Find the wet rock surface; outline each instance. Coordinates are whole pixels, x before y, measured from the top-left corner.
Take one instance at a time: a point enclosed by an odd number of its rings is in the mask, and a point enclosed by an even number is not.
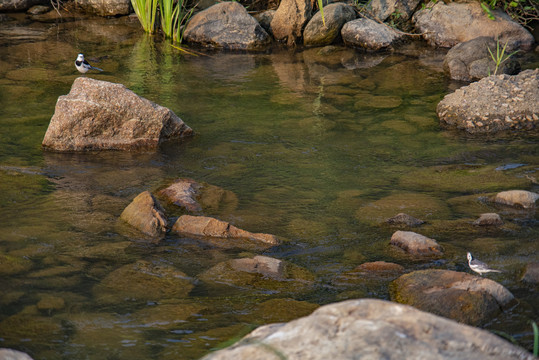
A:
[[[129,90],[123,85],[79,76],[74,82],[69,94],[58,98],[54,114],[52,118],[42,143],[45,149],[60,151],[116,150],[153,149],[166,140],[178,140],[192,134],[192,130],[170,110],[141,97]]]
[[[447,270],[422,270],[403,275],[391,283],[390,291],[392,300],[401,303],[413,306],[421,310],[425,311],[471,325],[478,325],[486,323],[499,313],[501,309],[506,309],[515,304],[515,298],[507,289],[495,281],[466,273]]]
[[[341,30],[344,24],[355,19],[356,17],[356,12],[352,6],[342,3],[327,4],[323,9],[325,23],[323,22],[321,13],[317,12],[307,24],[303,32],[303,41],[305,46],[321,46],[328,45],[341,38],[340,37]]]
[[[443,249],[435,240],[414,232],[406,231],[397,231],[391,236],[390,244],[402,249],[407,253],[414,256],[426,257],[443,255]]]
[[[375,358],[385,357],[392,358],[437,359],[453,359],[457,358],[509,360],[514,359],[533,359],[532,355],[491,333],[420,311],[411,307],[380,300],[362,299],[342,302],[323,306],[315,311],[309,316],[283,324],[272,324],[260,327],[232,346],[205,356],[203,360],[248,359],[274,360],[277,354],[290,360],[303,359],[316,360],[320,359]],[[391,350],[387,345],[392,343]]]
[[[159,237],[164,235],[167,229],[168,221],[165,215],[164,210],[160,204],[150,192],[146,191],[137,196],[123,211],[120,216],[121,219],[137,229],[150,236]]]
[[[446,95],[438,105],[436,110],[442,126],[449,128],[454,128],[474,134],[490,134],[507,130],[525,130],[532,131],[537,129],[539,122],[539,69],[534,70],[526,70],[515,76],[503,75],[493,75],[461,88],[450,94]]]
[[[233,50],[263,50],[271,44],[271,38],[267,33],[253,17],[247,13],[247,10],[237,2],[224,2],[212,6],[194,15],[190,20],[185,29],[184,37],[187,42],[194,43],[202,46],[228,49]]]
[[[452,47],[459,43],[483,36],[499,39],[502,45],[508,43],[508,48],[515,49],[531,50],[535,41],[531,33],[522,26],[515,22],[501,10],[491,10],[497,21],[493,21],[486,16],[479,2],[471,2],[431,2],[425,8],[418,11],[413,15],[413,20],[419,32],[424,34],[423,38],[432,45],[444,47]]]
[[[200,236],[222,238],[229,239],[240,238],[244,238],[255,241],[272,245],[277,245],[281,243],[276,236],[270,234],[256,233],[252,233],[238,228],[227,222],[222,221],[210,217],[198,216],[184,215],[179,217],[172,229],[174,231],[178,233]]]

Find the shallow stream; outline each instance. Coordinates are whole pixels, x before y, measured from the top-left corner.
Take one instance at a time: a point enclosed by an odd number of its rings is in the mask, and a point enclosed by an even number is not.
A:
[[[526,135],[476,139],[441,129],[434,109],[443,96],[466,84],[450,82],[442,71],[443,53],[413,43],[392,54],[368,54],[344,48],[297,51],[277,50],[267,54],[210,53],[196,57],[184,55],[167,44],[143,35],[137,24],[124,19],[80,20],[58,24],[11,22],[0,24],[0,346],[22,350],[37,359],[196,359],[265,323],[285,321],[309,314],[317,305],[358,297],[389,298],[388,281],[347,281],[345,274],[363,262],[382,260],[403,264],[407,271],[435,268],[470,272],[465,261],[467,250],[505,273],[488,276],[506,286],[520,302],[484,327],[513,337],[517,343],[530,350],[533,340],[530,320],[539,318],[538,290],[519,281],[525,264],[539,260],[539,230],[537,213],[495,207],[484,198],[498,191],[516,189],[539,191],[530,179],[539,178],[539,148],[537,139]],[[186,298],[142,302],[131,299],[115,303],[102,303],[95,291],[110,272],[141,259],[174,267],[193,278],[221,261],[255,254],[238,249],[221,249],[195,240],[171,234],[154,243],[119,221],[119,214],[136,195],[145,190],[156,191],[181,176],[230,190],[237,199],[205,213],[250,231],[275,234],[285,240],[282,245],[261,253],[304,267],[316,279],[310,291],[263,291],[259,289],[212,286],[199,280]],[[45,153],[40,146],[59,96],[68,93],[77,74],[73,63],[79,51],[105,72],[86,75],[97,79],[122,83],[138,94],[175,111],[197,134],[180,144],[168,144],[153,152]],[[445,248],[444,258],[434,261],[413,261],[387,245],[395,228],[383,224],[385,219],[403,211],[428,222],[415,231],[435,239]],[[502,227],[485,229],[470,225],[481,213],[498,212],[506,222]],[[537,57],[525,66],[538,67]]]

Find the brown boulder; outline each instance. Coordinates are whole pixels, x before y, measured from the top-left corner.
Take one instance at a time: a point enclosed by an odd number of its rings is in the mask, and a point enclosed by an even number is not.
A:
[[[391,283],[390,288],[391,300],[413,306],[421,310],[430,312],[434,314],[450,318],[454,320],[472,325],[482,324],[490,320],[499,313],[501,309],[507,308],[514,303],[515,298],[507,289],[495,281],[466,273],[446,270],[432,270],[417,271],[403,275]]]
[[[506,191],[496,194],[494,201],[497,203],[512,206],[519,206],[526,209],[534,208],[536,202],[539,198],[539,194],[532,192],[521,190],[509,190],[511,191]]]
[[[529,263],[526,267],[523,275],[521,279],[521,281],[528,283],[533,284],[539,285],[539,262],[534,262],[536,263]]]
[[[42,144],[44,148],[57,151],[81,151],[110,149],[115,150],[131,150],[141,148],[150,149],[155,148],[161,143],[167,140],[183,138],[192,134],[192,129],[187,125],[169,109],[165,108],[137,95],[121,84],[117,84],[85,77],[78,77],[74,82],[68,95],[60,96],[57,102],[55,111],[43,140]]]
[[[312,13],[312,2],[308,0],[282,0],[274,15],[270,25],[275,39],[287,43],[288,46],[293,46],[299,43],[305,26],[311,17]]]
[[[439,256],[443,254],[443,249],[435,240],[414,232],[406,231],[397,231],[391,236],[390,244],[399,247],[409,254],[416,256]]]
[[[222,238],[230,239],[231,238],[243,238],[272,245],[277,245],[281,243],[275,235],[260,233],[252,233],[238,228],[227,222],[221,221],[211,217],[184,215],[179,217],[175,224],[173,226],[172,230],[178,233],[198,236]]]
[[[483,213],[485,214],[481,214],[479,218],[473,223],[474,225],[485,226],[498,226],[503,225],[503,221],[499,215],[495,213]]]
[[[160,236],[164,235],[167,229],[168,223],[167,219],[164,214],[164,210],[159,203],[150,192],[146,191],[137,196],[124,210],[120,216],[121,219],[142,232],[151,236]]]

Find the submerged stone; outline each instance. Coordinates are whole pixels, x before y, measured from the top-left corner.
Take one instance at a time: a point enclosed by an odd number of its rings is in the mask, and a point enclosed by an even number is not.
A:
[[[167,229],[168,221],[164,214],[164,210],[158,201],[153,196],[150,192],[146,191],[138,195],[124,210],[120,216],[121,219],[137,229],[148,235],[160,237],[164,235]]]

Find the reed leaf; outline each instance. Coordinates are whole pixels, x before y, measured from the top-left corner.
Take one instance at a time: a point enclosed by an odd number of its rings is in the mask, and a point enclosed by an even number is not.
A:
[[[131,0],[131,3],[140,22],[145,32],[152,34],[155,32],[155,24],[156,16],[157,12],[158,0]]]

